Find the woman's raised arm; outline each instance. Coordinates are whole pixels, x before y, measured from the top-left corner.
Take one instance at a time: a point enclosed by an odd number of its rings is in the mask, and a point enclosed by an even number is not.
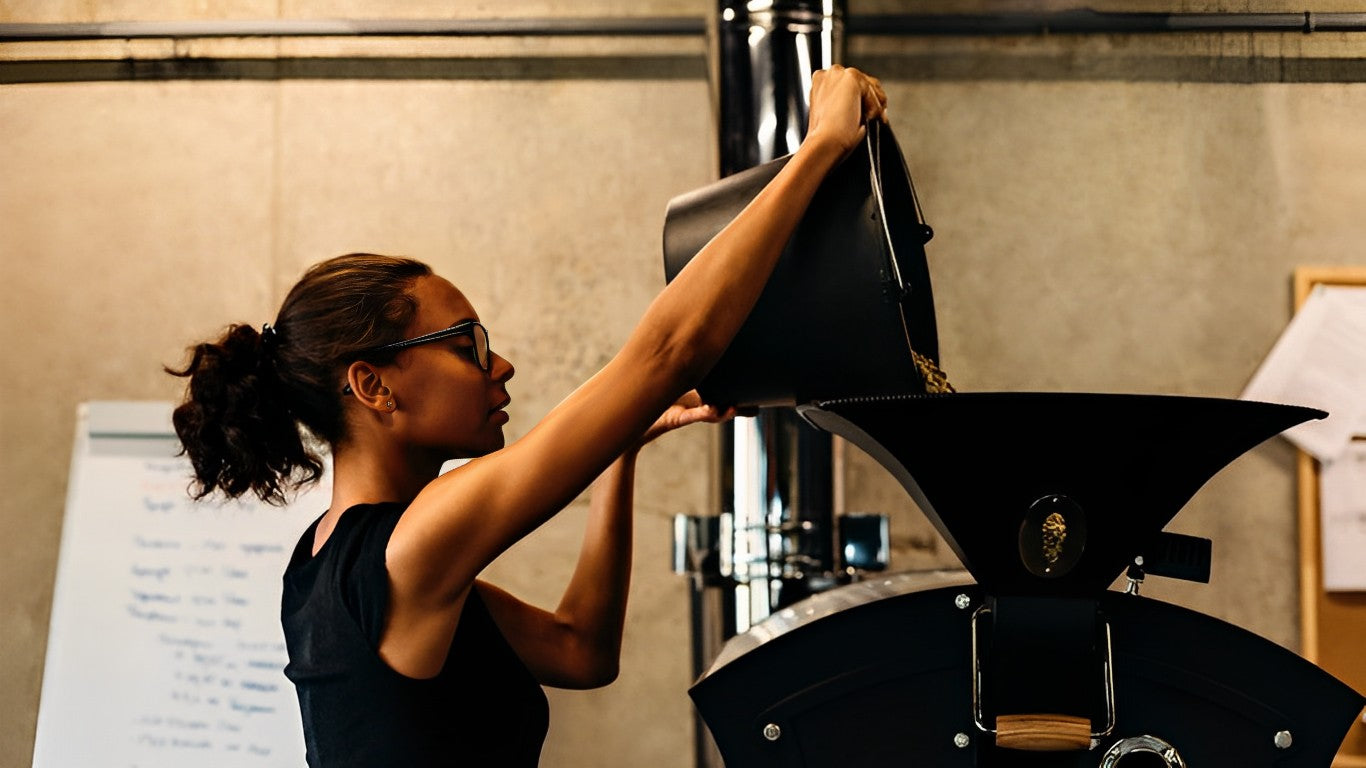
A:
[[[808,138],[772,182],[680,272],[652,303],[619,353],[599,372],[556,407],[518,442],[436,479],[416,497],[395,530],[387,551],[391,583],[396,599],[417,599],[432,608],[461,603],[478,573],[502,551],[564,507],[640,436],[677,397],[695,385],[716,362],[751,310],[786,243],[825,175],[862,140],[867,119],[884,119],[885,98],[877,81],[853,69],[838,68],[815,74]]]
[[[577,565],[558,605],[550,612],[528,604],[493,586],[480,582],[477,586],[495,620],[519,656],[542,684],[566,688],[589,688],[607,685],[615,679],[619,666],[632,561],[633,541],[633,479],[638,451],[648,442],[665,432],[698,422],[718,423],[734,415],[703,404],[695,391],[686,394],[657,420],[637,445],[628,448],[593,484],[590,509]]]

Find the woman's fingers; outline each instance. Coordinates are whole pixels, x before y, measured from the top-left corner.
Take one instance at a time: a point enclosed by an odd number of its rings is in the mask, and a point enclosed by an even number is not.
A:
[[[872,93],[875,99],[877,107],[876,112],[871,116],[887,122],[888,118],[886,111],[886,107],[888,102],[887,96],[879,80],[873,77],[869,77]]]
[[[697,423],[719,423],[735,417],[735,409],[731,408],[722,409],[710,404],[704,403],[695,390],[686,393],[667,409],[646,432],[643,436],[640,445],[647,443],[664,433]]]
[[[850,68],[849,71],[855,74],[860,83],[864,109],[864,117],[865,121],[876,119],[886,120],[886,114],[887,96],[878,78],[866,74],[856,69]]]
[[[704,422],[710,422],[715,423],[722,420],[722,412],[713,406],[707,405],[686,409],[680,416],[678,426],[685,426],[689,424]]]
[[[847,151],[861,141],[866,131],[866,124],[873,119],[886,120],[886,93],[877,79],[855,68],[837,65],[814,73],[812,82],[811,107],[808,136],[829,138]]]
[[[696,390],[690,390],[685,393],[676,401],[676,405],[682,406],[686,408],[690,408],[704,405],[700,395]]]

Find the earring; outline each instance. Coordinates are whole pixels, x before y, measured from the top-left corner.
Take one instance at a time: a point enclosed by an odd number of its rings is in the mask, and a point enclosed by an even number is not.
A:
[[[390,401],[386,401],[385,406],[388,410],[394,410],[395,406],[393,400],[388,400]]]

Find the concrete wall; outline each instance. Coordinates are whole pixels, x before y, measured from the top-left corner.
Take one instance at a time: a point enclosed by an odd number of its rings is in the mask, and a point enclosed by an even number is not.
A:
[[[343,251],[371,250],[420,256],[464,288],[489,324],[497,349],[517,363],[510,437],[518,436],[613,353],[660,284],[659,231],[665,201],[712,178],[715,152],[703,40],[229,41],[7,45],[0,54],[0,258],[0,347],[8,364],[0,383],[0,586],[0,768],[29,764],[76,404],[87,399],[175,399],[180,385],[160,372],[192,341],[234,321],[264,323],[305,264]],[[936,236],[930,247],[945,368],[960,390],[1044,390],[1237,395],[1289,317],[1289,277],[1296,264],[1365,263],[1366,89],[1359,80],[1361,36],[1204,35],[993,40],[853,40],[848,59],[886,78],[894,121]],[[634,593],[621,680],[602,692],[554,694],[546,765],[690,765],[686,585],[667,570],[670,517],[711,511],[712,432],[700,428],[652,446],[641,467]],[[1232,621],[1293,648],[1297,644],[1292,450],[1273,440],[1221,472],[1170,528],[1216,539],[1212,585],[1151,584],[1147,591]],[[388,4],[338,3],[0,3],[0,22],[179,18],[378,18]],[[572,565],[586,505],[578,503],[492,567],[489,577],[531,600],[552,604]],[[847,509],[893,513],[898,569],[952,563],[942,543],[879,466],[850,450]],[[572,6],[581,15],[704,15],[704,0],[603,1]],[[470,15],[550,15],[570,12],[555,2],[475,3]],[[406,3],[411,16],[449,16],[449,3]],[[232,59],[217,70],[175,55]],[[897,11],[895,4],[864,2],[852,11]]]

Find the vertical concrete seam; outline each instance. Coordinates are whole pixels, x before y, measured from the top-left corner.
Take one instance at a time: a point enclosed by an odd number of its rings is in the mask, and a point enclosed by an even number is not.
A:
[[[283,140],[283,100],[284,80],[277,78],[272,89],[273,103],[271,107],[272,116],[271,139],[269,214],[269,284],[267,292],[267,314],[277,301],[279,278],[284,260],[281,251],[282,162]],[[277,64],[281,53],[281,40],[275,39],[274,44]]]

